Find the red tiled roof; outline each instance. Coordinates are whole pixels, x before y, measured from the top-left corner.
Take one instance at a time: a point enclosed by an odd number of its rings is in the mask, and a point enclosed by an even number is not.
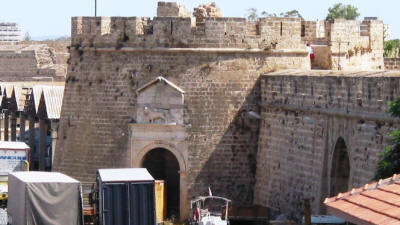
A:
[[[369,225],[373,224],[388,225],[400,224],[400,174],[395,174],[393,177],[373,183],[367,184],[362,188],[354,189],[348,192],[340,194],[331,198],[326,198],[324,202],[328,209],[328,213],[344,219],[350,222],[361,225]]]

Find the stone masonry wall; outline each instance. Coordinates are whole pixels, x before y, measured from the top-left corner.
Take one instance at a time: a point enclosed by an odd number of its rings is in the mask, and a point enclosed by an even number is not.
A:
[[[160,17],[191,17],[191,14],[189,10],[187,10],[185,6],[177,4],[176,2],[158,2],[157,12],[157,16]]]
[[[340,20],[336,20],[331,24],[331,35],[330,39],[332,55],[332,63],[333,69],[340,67],[346,70],[384,70],[383,51],[383,22],[378,20],[368,20],[361,23],[358,21]]]
[[[273,70],[277,68],[309,68],[308,56],[291,53],[287,55],[273,55],[263,52],[242,51],[230,52],[208,50],[200,51],[173,50],[131,49],[110,50],[106,48],[72,49],[60,121],[59,138],[55,155],[54,169],[65,173],[83,181],[94,181],[97,168],[130,167],[131,157],[128,148],[128,125],[135,122],[136,115],[136,89],[158,76],[162,76],[174,83],[185,91],[184,125],[187,126],[189,153],[188,161],[189,197],[207,193],[208,186],[212,187],[213,193],[232,198],[236,204],[252,204],[258,133],[258,122],[246,118],[246,112],[250,110],[258,111],[259,91],[258,79],[261,72]]]
[[[32,77],[53,77],[54,80],[64,80],[66,72],[68,54],[67,53],[66,45],[59,51],[55,51],[54,47],[50,47],[46,44],[30,43],[22,43],[24,44],[12,45],[6,45],[0,46],[0,78],[4,81],[23,81],[32,80]]]
[[[23,51],[19,53],[12,51],[0,51],[0,71],[1,77],[13,77],[13,76],[17,79],[24,79],[24,77],[28,76],[37,75],[37,64],[35,55],[34,51]]]
[[[400,58],[384,58],[385,69],[388,70],[400,70]]]
[[[264,18],[260,19],[256,22],[248,22],[245,18],[207,17],[201,25],[193,26],[192,18],[176,17],[155,17],[152,21],[148,18],[132,17],[115,17],[111,18],[103,17],[74,17],[72,20],[72,46],[77,47],[106,47],[119,49],[124,47],[157,48],[235,48],[271,50],[288,50],[301,52],[305,52],[305,45],[301,43],[300,31],[301,25],[301,20],[297,18]]]
[[[334,142],[337,138],[334,134],[341,134],[352,149],[355,145],[347,139],[356,132],[352,127],[371,128],[370,119],[359,119],[346,123],[347,116],[340,116],[334,121],[328,116],[337,111],[356,110],[370,116],[383,111],[387,95],[376,97],[371,85],[379,78],[349,78],[350,84],[343,78],[333,78],[327,73],[325,78],[301,76],[275,76],[262,78],[260,91],[260,74],[283,69],[297,69],[310,72],[310,60],[304,44],[301,39],[301,20],[292,18],[265,18],[250,22],[243,18],[207,17],[200,23],[193,23],[192,17],[156,17],[152,19],[135,17],[74,17],[72,21],[71,59],[69,64],[54,165],[54,169],[72,176],[82,181],[94,181],[97,168],[131,167],[136,155],[131,154],[130,125],[136,123],[137,101],[137,89],[158,76],[162,76],[184,90],[183,126],[187,135],[187,170],[188,198],[207,193],[209,185],[215,195],[222,195],[232,199],[235,205],[248,205],[254,203],[267,205],[297,217],[300,211],[299,198],[320,189],[315,178],[321,177],[320,168],[328,158],[322,156],[319,150],[324,139]],[[354,159],[358,168],[365,167],[368,171],[353,169],[352,185],[360,184],[370,177],[372,172],[368,172],[373,166],[377,157],[360,148],[360,158]],[[379,137],[390,130],[390,125],[379,122],[378,134],[372,140],[366,138],[364,145],[376,153],[381,145]],[[385,89],[392,98],[398,94],[397,86],[390,82],[381,82],[391,88],[381,87],[379,94]],[[309,137],[310,128],[304,131],[300,124],[305,121],[315,121],[315,136]],[[260,96],[263,102],[262,123],[248,115],[248,111],[260,112]],[[307,102],[314,111],[305,118],[298,118]],[[273,106],[270,100],[290,108],[294,103],[295,110],[283,110]],[[314,209],[318,206],[324,193],[313,201]],[[316,146],[315,155],[309,148],[311,138]],[[343,27],[336,24],[340,28],[326,27],[326,33]],[[298,149],[306,154],[298,156],[293,152]],[[364,37],[361,44],[373,45]],[[304,138],[296,133],[298,130],[305,133]],[[326,125],[324,121],[329,121],[333,126]],[[366,157],[370,157],[368,163],[364,163]],[[255,192],[256,170],[258,174]],[[305,143],[299,147],[294,143]],[[283,147],[293,145],[289,150]],[[335,36],[331,32],[327,37]],[[378,99],[379,104],[371,100]],[[259,125],[262,129],[259,136]],[[355,89],[351,84],[357,84]]]
[[[390,131],[400,127],[399,120],[394,119],[385,112],[387,102],[396,99],[400,94],[400,75],[393,73],[347,73],[337,74],[330,72],[323,74],[308,72],[289,73],[278,72],[265,75],[261,79],[262,119],[257,157],[257,179],[254,203],[270,207],[276,213],[285,214],[292,218],[298,219],[302,217],[303,207],[302,203],[304,198],[310,198],[312,202],[312,214],[324,213],[323,200],[329,195],[332,158],[336,143],[341,136],[345,141],[350,163],[350,175],[348,189],[361,186],[371,181],[373,177],[378,159],[378,153],[383,151]]]
[[[315,21],[302,21],[303,31],[302,36],[302,41],[318,47],[321,45],[329,47],[330,57],[326,58],[324,54],[323,57],[329,61],[321,64],[325,65],[331,65],[329,68],[321,67],[325,69],[340,70],[384,70],[383,51],[383,22],[379,20],[369,20],[359,21],[353,20],[335,19],[337,20],[327,22]],[[321,55],[315,53],[315,57],[318,59]]]

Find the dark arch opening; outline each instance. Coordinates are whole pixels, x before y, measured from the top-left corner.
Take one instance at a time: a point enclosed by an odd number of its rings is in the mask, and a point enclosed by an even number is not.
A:
[[[180,206],[179,202],[180,190],[179,162],[173,153],[163,148],[157,148],[150,151],[145,155],[142,163],[142,167],[147,168],[150,174],[157,180],[164,180],[165,184],[166,196],[166,217],[169,218],[175,217],[176,218],[180,218],[179,211],[180,213]]]
[[[331,174],[330,179],[331,177],[330,192],[330,196],[332,196],[348,191],[349,182],[350,168],[349,158],[347,148],[344,139],[340,137],[336,143],[334,152],[332,160]]]

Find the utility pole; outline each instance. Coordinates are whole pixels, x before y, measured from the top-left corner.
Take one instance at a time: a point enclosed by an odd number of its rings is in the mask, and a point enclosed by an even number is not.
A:
[[[97,0],[95,0],[95,17],[97,17]]]

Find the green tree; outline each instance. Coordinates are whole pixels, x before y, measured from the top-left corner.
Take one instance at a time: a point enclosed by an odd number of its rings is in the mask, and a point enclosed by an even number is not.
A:
[[[261,16],[264,17],[277,17],[277,14],[275,13],[269,13],[266,11],[262,11]]]
[[[30,36],[29,32],[26,32],[24,37],[24,41],[30,41],[31,40],[31,36]]]
[[[282,13],[278,14],[282,17],[293,18],[303,18],[300,13],[296,10],[292,10]],[[246,11],[248,12],[247,15],[248,20],[253,21],[257,20],[259,17],[258,12],[257,14],[257,9],[253,8],[250,8]],[[261,14],[262,17],[277,17],[279,16],[275,13],[269,13],[266,11],[262,11]]]
[[[389,142],[389,145],[385,148],[384,152],[379,155],[380,159],[378,163],[375,178],[376,180],[386,178],[391,176],[396,173],[400,173],[400,128],[390,134],[391,138]],[[390,102],[388,106],[388,110],[394,118],[395,117],[400,118],[400,99],[395,100],[397,101]]]
[[[398,57],[399,55],[400,44],[400,40],[399,39],[395,39],[393,40],[385,41],[384,44],[384,57]]]
[[[279,14],[283,17],[292,18],[301,18],[303,19],[302,15],[296,10],[291,10],[284,13]]]
[[[328,9],[328,14],[326,18],[327,21],[330,21],[338,18],[342,18],[350,20],[353,20],[358,18],[360,14],[358,13],[358,9],[355,7],[351,5],[344,5],[341,3],[337,3]]]
[[[258,17],[257,10],[256,8],[250,8],[247,10],[248,12],[247,16],[248,20],[253,21],[257,20]]]

